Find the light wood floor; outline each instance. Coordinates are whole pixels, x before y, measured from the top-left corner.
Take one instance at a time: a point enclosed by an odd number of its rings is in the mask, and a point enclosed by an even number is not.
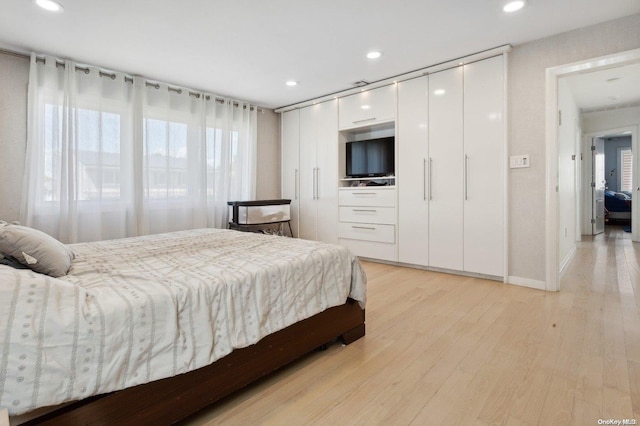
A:
[[[368,277],[367,336],[346,347],[336,344],[325,351],[312,354],[190,419],[188,425],[240,424],[245,425],[267,424],[271,425],[416,424],[598,425],[598,419],[640,419],[640,244],[631,242],[630,235],[619,228],[579,244],[574,258],[564,275],[560,293],[551,293],[477,279],[364,262]]]

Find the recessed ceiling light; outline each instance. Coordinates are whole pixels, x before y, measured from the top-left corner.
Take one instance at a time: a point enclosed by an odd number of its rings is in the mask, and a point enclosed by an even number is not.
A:
[[[370,109],[371,108],[370,105],[363,105],[362,104],[361,109],[366,110]]]
[[[59,12],[63,11],[63,8],[61,4],[53,0],[36,0],[36,4],[40,7],[48,11],[55,12]]]
[[[368,59],[376,59],[381,57],[381,52],[377,51],[370,51],[372,52],[368,52],[366,56],[367,56]]]
[[[447,92],[443,89],[437,89],[435,90],[434,91],[434,95],[439,96],[443,95]]]
[[[525,0],[514,0],[512,1],[507,1],[504,5],[503,7],[503,11],[509,13],[517,11],[521,9],[525,6],[526,2]]]
[[[296,81],[290,80],[285,83],[287,86],[292,87],[298,85],[298,82]]]

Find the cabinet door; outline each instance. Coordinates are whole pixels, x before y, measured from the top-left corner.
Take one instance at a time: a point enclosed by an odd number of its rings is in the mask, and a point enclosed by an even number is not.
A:
[[[294,236],[298,236],[299,184],[299,143],[300,139],[299,114],[299,110],[292,110],[282,114],[281,165],[281,190],[282,198],[287,199],[291,199],[291,225]]]
[[[429,156],[431,164],[431,198],[429,204],[429,266],[457,270],[463,270],[463,166],[464,162],[463,143],[463,67],[451,69],[429,75]]]
[[[342,129],[356,127],[394,120],[396,116],[396,84],[366,91],[357,94],[344,97],[339,99],[339,127]]]
[[[338,243],[338,146],[338,100],[333,100],[316,105],[315,112],[316,131],[317,137],[316,156],[317,160],[316,164],[317,192],[316,196],[317,212],[317,240],[330,243]]]
[[[466,190],[464,206],[464,271],[500,276],[504,275],[504,179],[505,156],[504,133],[504,101],[503,60],[501,56],[481,61],[464,66],[464,137]]]
[[[428,176],[429,172],[428,143],[428,97],[429,83],[427,76],[398,83],[398,152],[399,160],[397,177],[398,181],[399,213],[398,224],[399,262],[428,266],[428,231],[429,216],[428,205],[429,187]]]
[[[300,203],[299,208],[299,238],[314,240],[316,239],[316,221],[317,217],[316,200],[316,177],[317,173],[316,160],[316,146],[317,124],[314,118],[314,111],[317,107],[317,105],[312,106],[300,109],[300,146],[299,199]]]

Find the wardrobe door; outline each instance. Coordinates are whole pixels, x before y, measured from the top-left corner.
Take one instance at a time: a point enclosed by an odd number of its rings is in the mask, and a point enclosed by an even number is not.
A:
[[[383,122],[388,122],[394,120],[396,116],[396,89],[394,84],[387,86],[365,91],[357,94],[341,97],[339,101],[339,125],[340,129],[351,128]]]
[[[429,202],[429,266],[457,270],[463,270],[463,202],[464,198],[463,175],[464,156],[463,149],[463,67],[451,69],[429,75],[429,153],[431,184],[431,198]]]
[[[398,84],[398,119],[397,123],[398,141],[397,145],[398,153],[398,227],[398,258],[400,262],[424,266],[428,266],[429,232],[429,194],[428,111],[429,81],[427,76],[405,81]]]
[[[338,150],[339,146],[338,139],[338,100],[332,100],[315,105],[315,116],[317,141],[316,152],[316,180],[317,230],[316,240],[331,243],[338,244]]]
[[[299,186],[299,174],[300,170],[299,159],[299,142],[300,140],[299,113],[298,109],[282,113],[282,127],[281,162],[282,166],[281,171],[281,190],[282,198],[287,199],[291,199],[291,223],[293,235],[298,237]]]
[[[316,180],[317,176],[316,157],[316,123],[314,117],[314,110],[318,107],[316,105],[300,109],[300,148],[299,199],[300,203],[299,212],[299,238],[314,240],[316,239],[316,222],[317,218],[316,203]]]
[[[505,166],[503,57],[499,56],[464,66],[464,140],[465,162],[464,231],[464,271],[499,276],[504,276],[504,174]]]

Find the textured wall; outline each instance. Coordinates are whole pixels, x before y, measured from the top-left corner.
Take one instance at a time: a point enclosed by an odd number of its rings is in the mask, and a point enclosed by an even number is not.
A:
[[[19,213],[26,143],[27,107],[27,88],[29,68],[29,59],[9,54],[0,53],[0,220],[14,221],[19,219]]]
[[[257,173],[256,194],[257,199],[277,199],[281,197],[280,178],[280,115],[269,109],[264,109],[264,112],[258,112],[258,129],[257,127],[258,141]]]
[[[509,122],[509,154],[530,154],[531,168],[510,170],[509,209],[509,276],[545,281],[545,69],[552,67],[633,49],[640,48],[640,13],[631,16],[576,30],[514,47],[509,57],[509,84],[508,88]]]

